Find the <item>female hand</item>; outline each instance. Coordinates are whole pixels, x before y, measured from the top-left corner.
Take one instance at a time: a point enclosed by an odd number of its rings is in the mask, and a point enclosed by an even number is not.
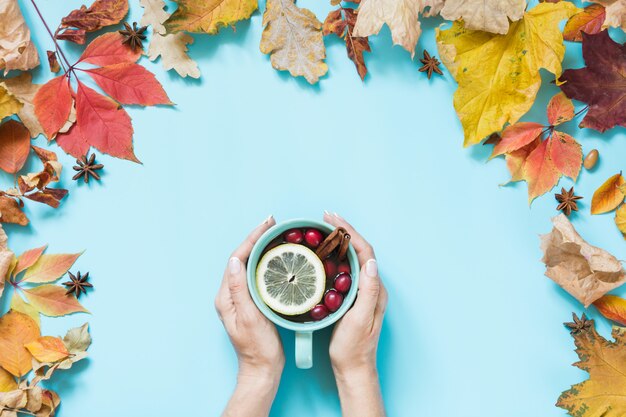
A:
[[[222,416],[252,417],[268,415],[279,384],[285,361],[281,340],[275,326],[259,311],[251,298],[247,287],[246,270],[245,264],[255,243],[264,232],[276,223],[272,215],[256,228],[232,255],[225,270],[221,286],[215,300],[215,307],[237,354],[239,367],[236,389]]]
[[[353,227],[337,214],[325,213],[324,220],[333,226],[345,228],[350,235],[352,244],[356,251],[360,265],[359,287],[355,304],[336,325],[331,338],[329,353],[338,388],[344,417],[380,417],[385,415],[378,377],[376,362],[377,348],[387,301],[387,292],[378,275],[378,269],[373,249]]]

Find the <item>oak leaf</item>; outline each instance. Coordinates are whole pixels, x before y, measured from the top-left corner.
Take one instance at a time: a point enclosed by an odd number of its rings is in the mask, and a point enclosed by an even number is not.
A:
[[[39,65],[39,59],[36,48],[31,39],[30,31],[21,13],[17,0],[5,0],[0,3],[0,40],[0,69],[4,69],[5,76],[11,70],[18,70],[25,71],[33,68]]]
[[[0,84],[10,92],[22,105],[21,109],[16,113],[24,125],[29,129],[31,139],[44,132],[42,127],[35,113],[34,98],[42,84],[32,83],[32,77],[30,73],[23,73],[15,77],[6,79]]]
[[[551,279],[579,301],[586,307],[601,297],[609,291],[622,285],[626,280],[626,273],[622,267],[621,262],[611,254],[584,241],[564,214],[560,214],[552,219],[553,228],[551,232],[541,236],[541,248],[544,254],[542,261],[546,266],[545,275]]]
[[[0,366],[13,375],[17,377],[21,377],[27,374],[32,368],[31,354],[27,350],[24,345],[31,342],[40,336],[40,331],[38,326],[30,317],[21,313],[13,311],[10,311],[0,318]]]
[[[363,56],[364,52],[371,52],[368,37],[357,37],[353,34],[357,16],[355,10],[351,8],[340,6],[340,8],[329,13],[326,18],[323,24],[323,35],[325,36],[332,33],[341,38],[345,41],[348,56],[353,62],[361,79],[364,80],[367,70]]]
[[[624,201],[624,195],[620,189],[620,187],[626,183],[624,178],[621,173],[619,173],[612,176],[603,183],[593,194],[591,205],[591,214],[602,214],[613,210]]]
[[[233,26],[236,22],[250,18],[253,12],[258,9],[258,4],[257,0],[178,0],[178,8],[169,18],[164,25],[168,33],[173,33],[183,31],[198,33],[216,34],[222,27]]]
[[[601,5],[597,4],[593,4],[586,7],[581,11],[570,18],[566,24],[563,33],[564,40],[580,42],[582,41],[582,32],[589,34],[595,34],[601,31],[602,27],[603,27],[606,15],[605,8]]]
[[[294,0],[267,0],[266,9],[263,15],[263,30],[260,45],[261,53],[270,54],[270,60],[273,67],[279,70],[288,70],[293,77],[302,76],[311,84],[318,82],[319,78],[327,73],[328,68],[324,60],[326,56],[320,22],[310,10],[296,6]]]
[[[22,107],[22,105],[16,97],[8,91],[6,87],[0,84],[0,120],[4,118],[12,115],[18,113]]]
[[[626,326],[626,300],[618,296],[607,294],[594,302],[593,304],[603,316],[623,326]]]
[[[116,24],[120,22],[128,12],[128,0],[95,0],[90,7],[82,6],[78,9],[72,11],[66,16],[61,19],[61,27],[66,28],[74,28],[81,29],[87,32],[93,32],[107,26]]]
[[[140,26],[152,26],[153,34],[166,34],[166,30],[163,24],[170,16],[170,13],[164,10],[166,6],[164,0],[139,0],[139,4],[145,9],[140,20]]]
[[[0,169],[10,174],[16,174],[24,165],[30,151],[30,134],[27,128],[21,123],[12,119],[0,125]]]
[[[484,138],[494,132],[500,131],[506,123],[514,124],[531,108],[541,84],[540,69],[544,68],[558,77],[561,73],[561,63],[565,50],[558,22],[575,14],[578,9],[571,3],[562,1],[554,4],[541,3],[525,13],[521,20],[511,23],[507,35],[492,34],[467,29],[462,22],[454,22],[451,28],[446,30],[437,30],[437,40],[439,52],[442,60],[458,83],[458,88],[454,95],[454,105],[463,126],[466,146],[477,144]]]
[[[626,381],[624,377],[626,373],[626,328],[613,327],[612,335],[615,341],[609,341],[597,333],[595,326],[583,331],[572,333],[576,347],[576,352],[580,360],[573,365],[587,372],[590,378],[585,381],[574,385],[568,390],[562,393],[558,400],[556,405],[566,410],[573,417],[597,416],[610,417],[620,417],[626,415]]]
[[[589,0],[604,6],[606,10],[606,16],[604,24],[604,27],[620,27],[626,32],[626,0]]]
[[[24,345],[35,359],[40,362],[56,362],[68,357],[70,353],[67,349],[64,343],[60,338],[51,336],[42,336],[29,343]]]
[[[445,19],[453,21],[462,19],[467,29],[472,30],[478,30],[500,34],[507,34],[509,27],[509,20],[516,21],[522,18],[526,4],[526,0],[451,0],[447,0],[440,12],[441,16]]]
[[[589,105],[589,109],[579,126],[593,129],[603,132],[618,125],[626,128],[626,70],[626,44],[619,44],[612,40],[606,30],[590,35],[583,32],[582,51],[586,67],[578,69],[566,69],[560,78],[562,91],[570,98],[584,102]]]

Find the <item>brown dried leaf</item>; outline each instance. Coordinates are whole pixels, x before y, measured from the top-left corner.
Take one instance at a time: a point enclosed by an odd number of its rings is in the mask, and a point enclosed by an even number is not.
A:
[[[28,225],[29,221],[25,214],[22,212],[20,207],[15,199],[8,197],[4,196],[0,196],[0,223],[9,223],[18,224],[22,226]]]
[[[12,251],[10,251],[7,244],[8,238],[6,234],[1,225],[0,226],[0,297],[2,296],[4,288],[5,278],[7,275],[15,257]]]
[[[192,44],[194,40],[191,36],[184,32],[178,32],[180,33],[162,35],[158,34],[154,34],[150,42],[147,54],[150,60],[155,61],[160,55],[162,67],[166,70],[174,69],[181,77],[191,77],[196,79],[200,77],[200,71],[196,62],[189,57],[187,53],[188,49],[187,45]]]
[[[21,13],[17,0],[5,0],[0,3],[0,40],[0,69],[4,69],[5,75],[11,70],[29,70],[39,65],[39,59],[35,45],[31,40],[30,31]]]
[[[73,11],[61,20],[61,27],[82,29],[88,32],[96,31],[106,26],[117,24],[124,18],[128,12],[128,0],[95,0],[93,4],[88,8],[84,5]]]
[[[56,52],[48,50],[47,55],[49,66],[51,72],[55,73],[59,72],[61,68],[60,67],[57,57]]]
[[[34,138],[43,133],[43,129],[39,122],[38,118],[35,114],[33,100],[41,85],[32,83],[32,77],[30,73],[23,73],[18,76],[4,80],[0,84],[19,101],[22,105],[21,109],[17,112],[17,115],[30,132],[30,137]]]
[[[546,275],[587,307],[609,291],[622,285],[626,280],[626,274],[619,260],[609,253],[584,241],[564,214],[560,214],[552,219],[554,227],[550,233],[541,236],[541,248],[544,253],[543,261],[546,265]]]

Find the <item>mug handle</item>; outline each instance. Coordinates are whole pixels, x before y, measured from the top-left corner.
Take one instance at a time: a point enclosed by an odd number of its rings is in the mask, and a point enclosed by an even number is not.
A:
[[[312,332],[308,331],[309,332],[295,332],[295,359],[297,368],[303,369],[307,369],[311,368],[313,364],[312,351]]]

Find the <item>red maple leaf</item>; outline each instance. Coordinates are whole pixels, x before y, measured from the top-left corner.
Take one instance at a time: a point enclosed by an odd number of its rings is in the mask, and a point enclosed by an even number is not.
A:
[[[148,106],[160,104],[172,104],[163,88],[150,71],[135,63],[141,55],[141,50],[134,51],[122,43],[122,35],[116,32],[105,34],[93,40],[86,48],[76,63],[70,67],[64,75],[54,78],[40,88],[34,99],[35,110],[46,135],[50,139],[56,136],[57,143],[64,151],[73,156],[78,157],[86,154],[91,146],[112,156],[139,162],[134,153],[132,140],[133,130],[130,117],[120,104],[141,105]],[[79,71],[88,74],[109,97],[101,94],[84,84],[77,76]],[[73,105],[76,105],[76,122],[66,133],[58,133],[67,122]],[[101,66],[96,68],[83,69],[76,66],[81,63],[86,63]],[[76,81],[77,89],[72,88],[71,79]]]
[[[626,128],[626,44],[619,44],[612,40],[606,30],[595,34],[582,33],[582,53],[587,67],[576,69],[566,69],[558,81],[564,82],[560,87],[567,97],[584,102],[589,105],[589,110],[581,122],[579,127],[587,127],[603,132],[618,125]]]

